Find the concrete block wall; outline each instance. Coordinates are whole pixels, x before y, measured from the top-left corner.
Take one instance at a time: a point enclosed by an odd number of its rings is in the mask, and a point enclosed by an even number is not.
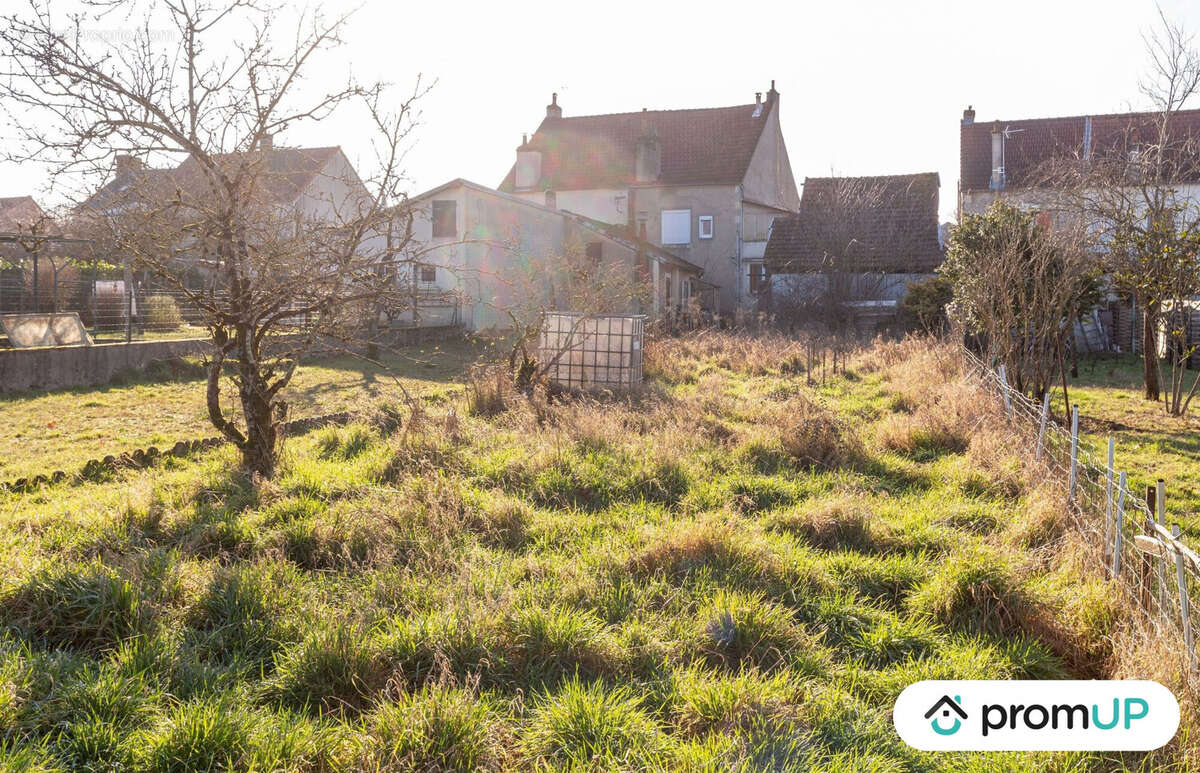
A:
[[[15,392],[37,389],[46,390],[103,384],[112,380],[118,374],[128,370],[142,370],[154,361],[205,354],[211,343],[206,339],[182,339],[174,340],[99,344],[91,346],[59,347],[46,347],[0,350],[0,392]]]

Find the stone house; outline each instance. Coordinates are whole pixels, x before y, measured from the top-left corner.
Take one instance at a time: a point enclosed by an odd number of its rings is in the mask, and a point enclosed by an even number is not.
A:
[[[646,110],[615,114],[566,117],[554,94],[538,129],[517,148],[516,161],[498,188],[503,192],[554,209],[567,210],[626,230],[702,269],[705,281],[717,286],[712,310],[725,314],[756,307],[756,295],[763,272],[763,255],[773,218],[795,212],[800,202],[779,121],[780,96],[773,83],[764,100],[760,92],[752,105],[682,110]],[[678,298],[690,289],[679,285],[663,291],[661,276],[655,282],[655,294]]]
[[[620,298],[611,300],[620,307],[607,310],[655,313],[681,305],[680,297],[698,286],[702,268],[631,233],[624,225],[613,225],[586,215],[555,208],[459,178],[410,198],[407,204],[413,214],[411,259],[416,275],[400,278],[414,283],[419,291],[431,294],[452,293],[459,297],[459,322],[471,330],[509,327],[508,313],[534,303],[566,310],[567,263],[583,260],[588,266],[632,279],[624,287],[631,287],[639,276],[649,284],[652,277],[657,277],[656,291],[648,298]]]

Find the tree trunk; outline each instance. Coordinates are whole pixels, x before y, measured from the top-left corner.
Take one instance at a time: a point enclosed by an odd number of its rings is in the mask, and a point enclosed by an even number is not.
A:
[[[1157,319],[1156,304],[1148,301],[1143,308],[1143,354],[1144,376],[1144,399],[1157,401],[1160,397],[1159,371],[1156,335]]]
[[[277,443],[278,439],[276,410],[267,394],[267,386],[253,367],[241,368],[241,399],[245,424],[245,441],[241,448],[244,469],[268,479],[274,476],[277,459]]]

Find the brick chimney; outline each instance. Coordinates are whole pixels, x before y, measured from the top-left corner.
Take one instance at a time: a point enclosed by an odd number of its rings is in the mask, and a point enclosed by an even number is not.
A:
[[[259,138],[259,150],[268,153],[273,150],[273,134],[265,133]]]
[[[647,118],[643,117],[641,134],[637,141],[635,155],[635,166],[636,182],[641,183],[648,183],[657,182],[661,174],[661,145],[657,131]],[[643,107],[643,113],[647,112]]]
[[[961,124],[964,126],[970,125],[974,123],[976,112],[970,104],[963,112]]]
[[[779,92],[775,89],[775,80],[772,78],[769,91],[767,92],[766,99],[767,104],[772,104],[776,102],[779,96]]]
[[[519,190],[536,188],[541,181],[542,173],[541,169],[542,161],[542,155],[540,151],[533,148],[529,143],[527,135],[523,135],[521,144],[517,149],[517,161],[515,169],[515,178],[514,182],[515,188]]]
[[[135,157],[127,154],[118,154],[115,158],[115,176],[121,176],[135,172],[145,168],[145,164]]]
[[[562,118],[562,110],[557,101],[557,93],[553,93],[551,103],[546,106],[546,116],[549,118]]]

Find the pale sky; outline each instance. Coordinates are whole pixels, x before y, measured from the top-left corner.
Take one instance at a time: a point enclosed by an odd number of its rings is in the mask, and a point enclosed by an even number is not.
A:
[[[1140,35],[1157,21],[1152,0],[1102,1],[854,0],[780,3],[524,2],[519,5],[491,2],[329,2],[328,11],[360,6],[347,31],[348,49],[310,74],[319,86],[322,71],[341,75],[348,64],[360,79],[386,78],[403,90],[419,73],[438,82],[421,104],[422,115],[406,165],[414,194],[459,176],[494,187],[512,164],[522,133],[535,130],[554,91],[566,116],[654,109],[692,108],[750,103],[774,78],[781,95],[781,121],[797,184],[810,176],[939,172],[942,220],[953,218],[958,177],[958,128],[963,108],[972,103],[980,121],[1111,112],[1144,107],[1136,86],[1147,60]],[[334,120],[292,132],[276,141],[283,145],[342,145],[352,161],[367,155],[353,123]],[[0,196],[41,193],[44,179],[40,168],[0,164]],[[1161,0],[1167,15],[1200,32],[1200,4],[1192,0]]]

